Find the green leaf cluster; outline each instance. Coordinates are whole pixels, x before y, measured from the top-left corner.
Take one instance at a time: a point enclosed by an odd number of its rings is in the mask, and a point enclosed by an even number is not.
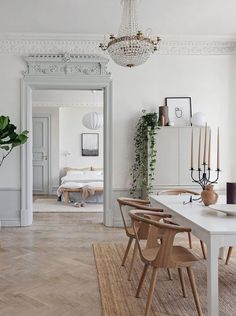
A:
[[[131,169],[131,174],[132,180],[131,185],[130,194],[136,197],[140,195],[139,194],[140,190],[147,194],[152,192],[152,185],[154,178],[157,151],[156,146],[156,141],[155,136],[159,128],[158,123],[158,114],[155,112],[145,113],[139,118],[136,127],[136,133],[134,139],[135,153],[135,157],[134,162]]]
[[[0,159],[0,166],[2,165],[3,161],[10,153],[13,149],[14,148],[23,144],[27,141],[28,137],[28,135],[27,137],[28,131],[24,131],[20,133],[16,133],[16,126],[10,122],[10,118],[7,116],[0,116],[0,148],[3,152],[3,153]]]

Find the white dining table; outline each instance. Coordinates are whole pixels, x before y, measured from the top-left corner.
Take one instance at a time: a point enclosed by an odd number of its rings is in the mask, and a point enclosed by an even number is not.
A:
[[[196,201],[185,205],[183,202],[189,201],[189,196],[185,195],[180,195],[176,196],[170,195],[150,195],[150,199],[153,205],[161,208],[165,211],[172,215],[174,221],[179,224],[191,228],[193,234],[207,245],[207,292],[208,312],[208,316],[219,316],[219,298],[218,275],[218,262],[220,249],[222,254],[223,247],[236,246],[236,216],[228,216],[222,212],[216,211],[209,207],[204,206],[203,204]],[[225,203],[225,197],[221,196],[218,203]]]

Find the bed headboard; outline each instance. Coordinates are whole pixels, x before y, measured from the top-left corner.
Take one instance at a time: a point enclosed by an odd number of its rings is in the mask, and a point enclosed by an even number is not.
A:
[[[65,174],[69,171],[87,171],[85,170],[90,171],[99,171],[101,170],[102,172],[103,168],[102,168],[91,166],[88,167],[81,168],[67,167],[63,168],[63,170]]]

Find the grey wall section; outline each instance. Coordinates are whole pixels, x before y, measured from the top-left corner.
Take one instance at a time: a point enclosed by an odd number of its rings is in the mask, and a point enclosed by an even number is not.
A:
[[[2,227],[7,226],[20,226],[20,193],[21,193],[20,189],[4,188],[5,189],[0,189],[0,202],[1,200],[0,209],[0,215],[1,223]]]

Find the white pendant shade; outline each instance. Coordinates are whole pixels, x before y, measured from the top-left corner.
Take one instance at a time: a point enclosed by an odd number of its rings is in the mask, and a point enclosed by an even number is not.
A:
[[[100,129],[103,125],[103,115],[102,113],[92,112],[90,113],[85,114],[82,120],[83,125],[87,128],[92,130],[96,130]]]

